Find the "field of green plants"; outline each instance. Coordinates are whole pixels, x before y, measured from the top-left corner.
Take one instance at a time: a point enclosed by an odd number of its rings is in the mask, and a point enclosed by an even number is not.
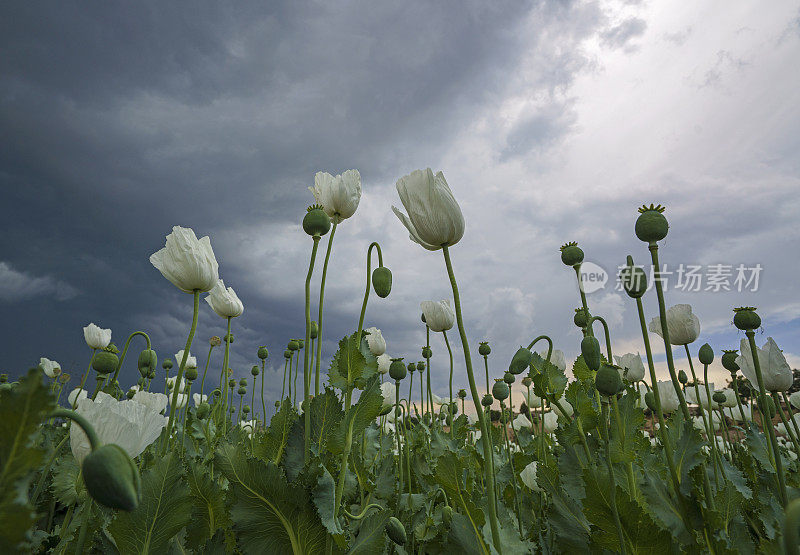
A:
[[[339,339],[336,353],[323,353],[325,284],[337,226],[355,224],[362,179],[355,169],[336,176],[319,172],[311,189],[316,201],[301,217],[310,252],[305,284],[305,336],[249,353],[253,369],[232,373],[228,363],[243,302],[222,280],[210,239],[177,225],[149,261],[194,308],[185,344],[174,346],[175,353],[155,353],[146,330],[116,337],[93,323],[85,327],[87,369],[71,381],[56,362],[42,357],[39,367],[0,378],[0,553],[503,553],[797,553],[800,518],[798,463],[800,448],[800,394],[791,394],[793,374],[776,342],[755,337],[770,328],[753,307],[731,307],[732,325],[741,333],[740,345],[698,345],[700,322],[688,304],[670,306],[658,274],[660,244],[670,229],[662,206],[631,207],[631,228],[642,242],[641,253],[620,253],[624,291],[638,312],[645,355],[617,353],[604,315],[594,313],[583,292],[563,305],[583,334],[578,359],[568,362],[543,329],[530,330],[530,342],[511,354],[492,351],[492,338],[475,337],[463,324],[471,299],[461,298],[450,254],[464,234],[464,217],[443,175],[426,168],[396,181],[403,210],[392,208],[430,263],[444,263],[452,291],[451,299],[421,302],[420,351],[405,358],[389,358],[381,331],[366,324],[392,290],[392,274],[376,241],[364,252],[365,283],[360,315],[353,314],[352,334]],[[571,241],[558,251],[567,277],[580,283],[584,252]],[[201,309],[226,319],[227,335],[207,339],[197,322]],[[265,396],[266,363],[282,359],[281,398]],[[730,387],[714,391],[707,370],[716,357],[730,373]],[[665,355],[670,380],[658,381],[654,361]],[[448,398],[432,394],[431,377],[449,383]],[[672,351],[688,356],[688,368],[676,369]],[[453,377],[466,377],[469,389],[453,391]],[[211,363],[214,349],[222,349],[222,365]],[[463,363],[454,364],[453,349],[463,349]],[[511,407],[511,391],[525,402]],[[319,290],[311,288],[312,276],[321,277]],[[430,348],[442,338],[447,350]],[[657,269],[648,277],[644,264]]]

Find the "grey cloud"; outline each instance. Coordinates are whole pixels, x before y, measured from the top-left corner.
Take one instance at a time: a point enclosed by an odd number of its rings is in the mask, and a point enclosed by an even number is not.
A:
[[[76,288],[51,276],[33,276],[26,272],[14,269],[9,263],[0,261],[0,300],[7,302],[18,302],[41,296],[50,296],[59,301],[65,301],[73,298],[80,293]]]
[[[636,47],[634,45],[630,45],[630,41],[643,35],[647,28],[647,23],[643,19],[635,17],[631,17],[605,31],[600,35],[602,43],[606,46],[613,49],[619,49],[621,48],[632,49]]]

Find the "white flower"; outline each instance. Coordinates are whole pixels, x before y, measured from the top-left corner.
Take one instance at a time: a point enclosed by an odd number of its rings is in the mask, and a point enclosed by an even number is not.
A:
[[[513,425],[515,429],[530,428],[532,427],[530,420],[527,417],[520,413],[513,421]]]
[[[688,304],[678,304],[669,308],[666,312],[667,329],[668,329],[670,343],[673,345],[686,345],[695,341],[698,337],[700,333],[700,323],[698,317],[692,313],[692,307]],[[662,332],[660,317],[654,317],[649,324],[649,331],[663,337]]]
[[[223,318],[239,317],[243,312],[243,304],[231,287],[226,288],[223,280],[219,279],[209,293],[205,300],[218,315]]]
[[[527,390],[522,392],[523,398],[525,399],[526,405],[530,408],[538,408],[542,406],[542,399],[534,394],[535,393],[531,390],[529,395]]]
[[[639,399],[641,403],[645,403],[645,396],[648,390],[647,387],[643,381],[640,381],[635,383],[635,389],[639,395]]]
[[[566,361],[565,356],[562,350],[554,349],[551,354],[550,364],[551,363],[562,371],[566,371]],[[542,359],[546,360],[547,354],[547,349],[538,351]]]
[[[175,386],[176,377],[168,377],[167,380],[167,387],[169,392],[173,391]],[[188,387],[188,383],[185,379],[181,379],[180,394],[186,391]],[[171,393],[170,396],[171,399]]]
[[[574,413],[574,409],[570,403],[564,399],[560,403],[563,408],[565,413],[560,410],[559,407],[554,404],[552,406],[552,410],[557,414],[561,416],[566,419],[569,419]]]
[[[183,393],[179,393],[177,397],[177,401],[174,407],[179,410],[185,408],[188,402],[188,394]],[[170,395],[169,399],[170,403],[172,401],[172,397]]]
[[[432,400],[434,404],[438,406],[442,406],[448,403],[448,398],[450,402],[454,402],[457,400],[455,399],[450,399],[447,397],[441,397],[437,395],[434,393],[432,393]]]
[[[334,177],[330,174],[325,172],[317,172],[315,176],[315,186],[308,188],[313,194],[318,204],[322,205],[323,209],[329,217],[338,223],[354,214],[359,204],[361,196],[361,177],[358,170],[352,169]]]
[[[735,392],[733,389],[728,388],[724,388],[718,391],[722,392],[725,396],[725,400],[722,404],[723,407],[737,407],[737,402]]]
[[[168,398],[166,394],[144,391],[137,391],[132,398],[135,401],[145,405],[157,413],[161,413],[166,409],[168,402]]]
[[[248,437],[251,437],[257,423],[257,420],[253,419],[254,420],[243,420],[239,422],[240,428],[246,433]]]
[[[93,349],[104,349],[110,344],[112,333],[110,329],[103,329],[93,323],[91,323],[83,328],[84,336],[86,342],[89,347]]]
[[[138,456],[152,443],[157,439],[167,422],[167,418],[142,403],[131,400],[118,401],[104,392],[99,392],[95,400],[87,399],[80,402],[76,412],[86,418],[93,427],[101,444],[111,443],[119,445],[132,458]],[[78,424],[73,423],[70,428],[70,443],[73,454],[79,465],[91,451],[89,440]]]
[[[480,429],[479,429],[474,432],[474,440],[476,443],[481,440],[482,434],[482,433]]]
[[[204,394],[202,395],[198,393],[194,393],[193,395],[193,399],[195,406],[196,407],[200,405],[202,403],[207,401],[208,396]]]
[[[543,420],[544,430],[547,433],[552,433],[558,426],[558,414],[552,412],[545,413]]]
[[[621,377],[631,382],[637,382],[643,380],[645,373],[645,369],[640,354],[630,353],[615,357],[617,365],[621,367],[620,373]]]
[[[74,388],[68,395],[68,402],[70,406],[76,406],[76,404],[88,398],[88,393],[86,390],[79,388]]]
[[[438,172],[435,176],[429,167],[425,170],[416,170],[410,174],[399,179],[396,184],[400,199],[409,216],[392,206],[393,211],[409,231],[410,238],[428,250],[437,250],[445,246],[455,245],[462,238],[464,231],[464,217],[442,173]]]
[[[189,368],[197,368],[197,362],[196,358],[189,353],[185,364],[184,369]],[[183,360],[184,350],[179,350],[175,355],[175,360],[179,366],[182,360]]]
[[[791,405],[795,408],[800,408],[800,391],[797,391],[789,395],[789,401]]]
[[[477,416],[471,413],[466,413],[467,419],[469,425],[474,425],[478,422],[477,417]]]
[[[783,354],[771,336],[761,349],[756,347],[765,389],[769,391],[785,391],[790,388],[793,382],[792,371]],[[740,354],[736,360],[743,374],[755,388],[759,388],[748,339],[741,339]]]
[[[526,466],[520,473],[520,478],[525,485],[530,489],[536,492],[540,492],[542,491],[538,484],[536,480],[537,476],[537,461],[533,461]]]
[[[166,238],[166,246],[150,256],[150,261],[162,274],[167,279],[184,292],[191,293],[195,290],[206,292],[210,291],[216,284],[218,279],[218,265],[211,246],[209,237],[205,236],[198,240],[193,229],[174,226],[172,232]]]
[[[455,314],[449,303],[449,300],[443,300],[439,302],[431,301],[423,301],[420,306],[427,324],[431,331],[438,332],[446,331],[452,328],[455,321]]]
[[[695,404],[708,411],[709,404],[704,384],[697,384],[697,392],[694,386],[690,386],[686,388],[686,393],[685,397],[688,403]],[[712,400],[715,392],[713,383],[708,383],[709,389],[712,398],[710,404],[712,409],[718,408],[718,404]]]
[[[658,381],[657,384],[662,410],[664,412],[672,412],[678,409],[680,405],[680,402],[672,381]]]
[[[391,358],[388,354],[384,353],[377,357],[378,367],[378,371],[382,374],[386,375],[389,371],[389,368],[391,364]]]
[[[729,409],[729,416],[736,421],[742,421],[742,413],[743,411],[745,420],[752,421],[752,408],[746,404],[742,404],[742,410],[741,412],[738,407]]]
[[[394,383],[389,382],[385,382],[380,385],[381,392],[383,399],[382,409],[394,406],[396,398],[396,387]]]
[[[383,355],[386,350],[386,343],[382,335],[381,330],[375,327],[371,327],[364,330],[370,334],[365,336],[370,352],[377,357]]]
[[[54,378],[61,373],[61,368],[59,363],[55,361],[48,359],[44,357],[41,357],[39,366],[49,378]]]

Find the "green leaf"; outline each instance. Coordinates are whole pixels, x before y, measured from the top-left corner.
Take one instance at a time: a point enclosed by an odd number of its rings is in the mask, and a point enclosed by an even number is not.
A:
[[[692,486],[689,473],[704,460],[700,449],[704,443],[700,434],[694,427],[691,422],[682,421],[677,410],[668,426],[669,432],[674,438],[677,434],[677,439],[674,443],[674,449],[673,458],[679,479],[682,493],[686,496],[690,491]]]
[[[613,463],[626,463],[631,462],[635,459],[637,450],[643,451],[647,449],[648,442],[639,431],[645,420],[643,410],[635,405],[634,396],[630,392],[617,401],[616,410],[612,409],[610,431],[610,452]]]
[[[293,423],[298,419],[298,414],[290,403],[284,402],[281,406],[279,411],[272,417],[270,424],[262,440],[255,444],[254,455],[266,461],[271,461],[276,464],[280,463],[283,457]]]
[[[667,531],[679,542],[684,545],[689,545],[692,541],[691,533],[687,530],[682,517],[682,509],[678,500],[671,492],[668,484],[658,474],[645,473],[645,479],[641,487],[642,494],[646,502],[643,506],[654,521],[660,528]]]
[[[27,489],[34,470],[40,465],[44,454],[44,449],[33,445],[33,438],[37,433],[46,414],[54,408],[54,398],[42,381],[43,372],[38,369],[31,369],[14,388],[0,392],[0,553],[14,553],[23,548],[22,544],[35,519],[34,511],[28,500]]]
[[[387,509],[379,512],[374,512],[365,517],[361,522],[356,536],[347,555],[370,555],[384,552],[386,541],[386,535],[384,531],[385,526],[391,514]]]
[[[246,553],[282,553],[307,554],[324,553],[327,533],[320,523],[304,489],[289,484],[278,466],[271,462],[248,457],[233,445],[228,444],[218,450],[215,457],[215,465],[229,481],[235,497],[231,515],[241,548]]]
[[[87,493],[80,472],[78,465],[74,458],[70,456],[62,458],[54,467],[51,488],[56,499],[65,506],[84,500]]]
[[[472,545],[480,544],[481,548],[488,552],[488,548],[484,543],[484,539],[481,530],[485,521],[483,513],[473,502],[469,491],[461,481],[461,476],[467,465],[464,460],[460,459],[454,452],[448,451],[438,459],[434,475],[437,482],[446,492],[451,503],[461,511],[467,520],[463,523],[472,534]]]
[[[380,412],[383,404],[383,398],[380,392],[379,380],[378,376],[373,376],[366,385],[366,389],[362,392],[357,402],[347,410],[346,414],[340,422],[336,432],[331,435],[329,449],[335,454],[341,454],[344,450],[348,437],[352,442],[352,438],[358,436],[373,422]]]
[[[573,373],[576,379],[581,380],[593,380],[595,374],[586,364],[582,356],[580,354],[573,365]]]
[[[552,511],[548,511],[548,521],[556,535],[557,542],[563,552],[573,551],[584,552],[588,551],[590,532],[590,525],[583,512],[580,503],[559,484],[558,475],[555,469],[541,465],[537,469],[537,481],[550,497]]]
[[[330,534],[340,536],[343,534],[343,530],[335,515],[336,508],[335,499],[335,491],[336,485],[333,478],[327,469],[323,466],[315,487],[312,493],[312,498],[318,514],[322,523]]]
[[[341,402],[333,390],[326,387],[325,392],[312,398],[310,410],[311,422],[311,428],[310,435],[312,451],[316,454],[323,453],[327,445],[329,438],[337,428],[344,415]]]
[[[189,465],[187,473],[187,480],[192,501],[192,509],[190,522],[187,527],[187,547],[195,550],[200,548],[213,537],[218,529],[230,527],[231,522],[229,513],[225,503],[225,497],[222,489],[211,476],[207,469],[199,465]]]
[[[177,456],[170,452],[142,477],[142,498],[138,507],[130,513],[119,511],[108,528],[120,552],[124,555],[129,553],[144,554],[165,552],[171,538],[190,522],[192,503],[183,468]]]
[[[531,371],[528,375],[533,379],[534,391],[538,397],[545,397],[550,394],[557,399],[564,393],[568,380],[564,372],[553,364],[548,362],[537,353],[533,353],[531,361]]]
[[[457,512],[453,512],[449,535],[449,541],[453,544],[459,546],[461,551],[466,554],[474,554],[487,555],[491,552],[487,541],[483,536],[480,528],[476,529],[474,521],[468,516]]]
[[[357,343],[356,333],[346,336],[340,340],[339,347],[332,360],[328,373],[330,385],[342,391],[346,391],[349,385],[354,383],[359,378],[365,377],[364,373],[367,361],[365,356]]]

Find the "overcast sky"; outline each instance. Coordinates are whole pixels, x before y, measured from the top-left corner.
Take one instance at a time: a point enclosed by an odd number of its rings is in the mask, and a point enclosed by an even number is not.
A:
[[[579,299],[573,272],[560,263],[558,246],[573,239],[611,277],[605,287],[587,296],[591,309],[610,322],[615,353],[644,351],[634,302],[613,289],[616,270],[630,253],[639,264],[649,262],[649,250],[632,233],[638,206],[652,202],[666,204],[671,230],[660,251],[669,272],[695,265],[704,277],[700,291],[681,291],[668,282],[667,304],[691,303],[702,324],[702,336],[692,347],[737,348],[741,337],[731,324],[733,306],[756,305],[765,323],[759,345],[772,335],[795,368],[800,366],[800,303],[797,286],[800,197],[800,70],[800,5],[797,1],[749,2],[648,2],[243,2],[229,3],[5,2],[0,9],[0,232],[1,370],[17,376],[45,355],[79,376],[90,360],[81,328],[91,322],[110,329],[119,347],[134,329],[148,332],[161,359],[184,347],[191,318],[191,298],[166,281],[147,260],[176,224],[210,237],[223,277],[245,303],[244,315],[235,320],[232,366],[237,376],[248,375],[261,343],[271,350],[268,392],[278,397],[286,341],[304,335],[303,285],[312,243],[300,227],[315,172],[360,169],[364,189],[359,209],[337,232],[326,288],[324,352],[328,361],[339,338],[356,329],[363,290],[366,246],[377,239],[395,279],[391,297],[370,299],[366,324],[382,328],[391,355],[419,361],[424,338],[418,303],[452,297],[441,254],[413,244],[390,208],[398,203],[396,179],[424,166],[443,171],[467,220],[464,239],[451,250],[472,349],[490,340],[492,374],[500,376],[518,345],[548,332],[571,361],[579,352],[580,333],[571,320]],[[224,322],[203,302],[194,353],[203,363],[210,335],[224,335]],[[446,394],[448,358],[441,337],[433,338],[435,392]],[[731,291],[706,291],[709,267],[732,266]],[[734,282],[737,266],[761,267],[757,292],[752,283],[739,292]],[[467,385],[456,331],[456,388]],[[134,358],[125,365],[121,381],[125,387],[138,379]],[[654,292],[644,299],[648,320],[658,312]],[[710,377],[721,387],[727,374],[714,362]],[[222,348],[212,357],[213,380],[221,366]],[[663,369],[663,342],[650,335]],[[678,368],[686,368],[685,355],[676,350]]]

